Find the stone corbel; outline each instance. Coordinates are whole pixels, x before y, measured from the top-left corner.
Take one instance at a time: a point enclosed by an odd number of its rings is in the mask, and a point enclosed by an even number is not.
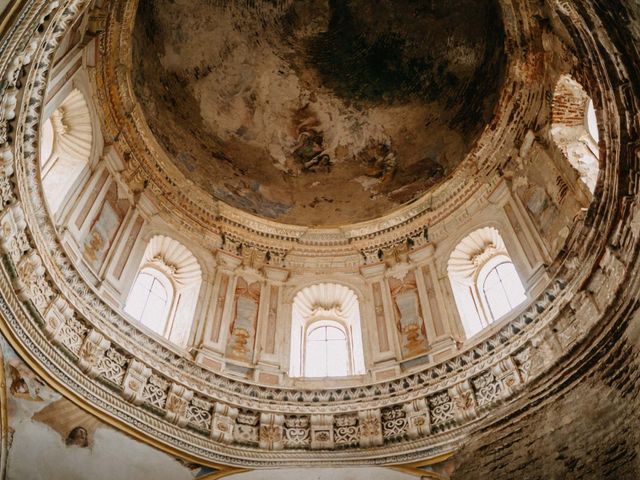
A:
[[[16,267],[18,275],[13,281],[13,285],[19,299],[23,302],[31,302],[34,307],[42,314],[46,311],[49,306],[53,296],[53,292],[45,277],[45,269],[42,263],[41,257],[37,254],[36,250],[30,250],[20,261]]]
[[[379,409],[363,411],[358,412],[360,435],[360,446],[364,448],[375,446],[379,446],[383,444],[382,426],[381,419],[381,413]]]
[[[403,406],[407,419],[407,434],[409,438],[414,439],[431,434],[430,421],[430,415],[426,399],[422,398],[406,404]]]
[[[168,421],[175,424],[181,428],[186,426],[188,422],[187,415],[187,408],[193,397],[193,391],[192,391],[181,385],[173,383],[170,387],[165,406],[166,411],[165,416]]]
[[[144,402],[143,393],[144,387],[152,372],[151,369],[141,362],[137,360],[133,360],[130,364],[125,375],[123,382],[123,396],[127,401],[131,402],[135,405],[140,405]]]
[[[91,330],[86,337],[78,354],[78,365],[80,369],[90,377],[95,378],[99,373],[97,368],[100,357],[102,357],[111,345],[110,341],[105,338],[102,334],[95,330]]]
[[[454,417],[457,423],[465,423],[472,419],[476,416],[476,411],[477,405],[472,386],[469,381],[465,381],[458,384],[449,389],[449,394],[453,403],[455,412]]]
[[[43,315],[44,319],[44,324],[43,328],[45,335],[55,343],[58,344],[60,343],[56,340],[61,330],[67,322],[67,321],[73,317],[74,311],[65,299],[59,296],[57,296],[50,304]]]
[[[9,144],[6,144],[2,147],[0,147],[0,176],[7,178],[11,176],[14,172],[13,163],[14,158],[13,149]],[[3,207],[0,205],[0,209]]]
[[[234,440],[233,432],[236,419],[238,416],[238,409],[221,403],[216,403],[212,420],[211,429],[211,436],[214,441],[226,444],[231,444]]]
[[[234,429],[233,434],[234,440],[239,443],[250,445],[258,445],[259,441],[259,429],[258,425],[260,418],[260,414],[253,412],[239,412]]]
[[[512,357],[508,357],[495,365],[490,369],[501,386],[501,394],[502,398],[507,398],[514,394],[520,385],[522,385],[522,379],[520,375],[516,364]]]
[[[10,256],[15,265],[17,264],[23,254],[29,250],[30,246],[25,235],[26,223],[23,211],[19,204],[12,204],[0,218],[0,251],[4,254]]]
[[[311,415],[311,448],[315,450],[324,449],[334,449],[334,440],[333,429],[334,419],[333,415]]]
[[[262,413],[260,417],[259,448],[273,450],[282,450],[284,447],[284,435],[283,431],[284,421],[284,415]]]

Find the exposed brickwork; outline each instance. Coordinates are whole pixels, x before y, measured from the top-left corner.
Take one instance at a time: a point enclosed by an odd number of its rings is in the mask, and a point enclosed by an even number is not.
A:
[[[570,126],[582,126],[585,122],[585,114],[589,98],[583,88],[576,82],[567,76],[563,76],[557,84],[554,94],[552,106],[552,123]]]
[[[637,339],[625,334],[621,339],[612,338],[612,349],[586,372],[579,372],[576,376],[585,375],[567,388],[561,396],[541,405],[534,413],[510,421],[508,425],[479,437],[465,447],[457,456],[458,469],[452,478],[457,480],[478,479],[504,480],[595,479],[635,480],[640,478],[640,364],[640,352]]]

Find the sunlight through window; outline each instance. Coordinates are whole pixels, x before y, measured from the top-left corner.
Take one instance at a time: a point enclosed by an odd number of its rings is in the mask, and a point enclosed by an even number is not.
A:
[[[482,285],[483,295],[492,318],[494,321],[505,315],[526,300],[525,292],[514,266],[512,262],[504,262],[492,268],[487,274]]]
[[[144,325],[159,334],[164,334],[165,327],[168,314],[168,308],[171,304],[172,288],[168,279],[161,273],[154,269],[147,269],[140,272],[132,289],[125,307],[125,311]]]
[[[305,355],[305,375],[310,377],[346,376],[350,374],[348,348],[346,335],[342,329],[336,326],[329,325],[314,328],[310,330],[307,336]]]

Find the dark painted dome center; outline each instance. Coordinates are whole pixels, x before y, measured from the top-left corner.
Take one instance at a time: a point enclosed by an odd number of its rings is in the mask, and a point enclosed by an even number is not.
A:
[[[419,197],[458,166],[492,115],[504,74],[503,33],[499,10],[493,0],[416,1],[412,0],[292,0],[244,2],[201,0],[159,0],[140,3],[134,38],[134,85],[154,135],[185,175],[215,197],[245,211],[283,222],[310,225],[335,225],[375,218]]]

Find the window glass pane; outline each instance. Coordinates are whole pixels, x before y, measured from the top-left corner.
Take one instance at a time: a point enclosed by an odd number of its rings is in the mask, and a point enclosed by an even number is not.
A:
[[[496,320],[510,312],[521,303],[526,300],[526,295],[522,284],[513,263],[509,262],[505,262],[493,268],[487,275],[484,281],[482,290],[493,321]]]
[[[322,377],[327,376],[326,361],[326,351],[324,347],[324,342],[308,342],[306,352],[306,356],[305,375],[312,377]]]
[[[141,319],[141,323],[160,334],[164,333],[163,331],[166,315],[165,306],[166,308],[166,302],[160,299],[153,294],[149,296],[145,310]]]
[[[523,286],[513,264],[511,263],[504,263],[498,266],[498,272],[512,308],[514,308],[526,300],[526,294]]]
[[[172,292],[167,291],[167,289],[159,279],[161,273],[151,269],[140,272],[132,288],[124,310],[147,327],[160,334],[163,334],[167,318]]]
[[[129,314],[136,319],[141,318],[147,298],[146,294],[147,290],[140,281],[136,281],[132,288],[126,304],[125,311]]]
[[[150,274],[145,272],[141,272],[138,277],[136,281],[136,283],[143,287],[147,290],[150,290],[154,280],[154,276]]]
[[[332,326],[322,326],[309,331],[307,335],[305,357],[305,375],[311,377],[345,376],[350,374],[349,353],[345,332],[340,328]]]
[[[320,327],[314,329],[309,332],[308,337],[308,341],[324,341],[326,338],[326,327]]]
[[[495,320],[508,313],[511,309],[507,296],[502,286],[497,270],[493,269],[487,277],[485,281],[484,292],[486,300],[493,318]]]
[[[164,302],[166,302],[167,298],[167,294],[166,289],[162,284],[161,282],[154,278],[151,289],[151,294],[158,298],[160,300]]]
[[[341,340],[327,341],[327,376],[344,376],[348,375],[348,362],[346,340]]]
[[[335,327],[326,327],[327,337],[328,340],[344,340],[345,336],[344,332],[340,329]]]

